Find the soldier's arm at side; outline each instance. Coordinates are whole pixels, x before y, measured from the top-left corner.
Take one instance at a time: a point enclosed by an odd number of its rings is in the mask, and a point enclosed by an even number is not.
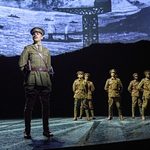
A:
[[[107,79],[105,84],[104,89],[106,91],[108,91],[109,83],[109,79]]]
[[[20,56],[19,61],[19,66],[21,70],[22,71],[23,71],[28,62],[28,51],[27,47],[25,47]]]
[[[120,79],[119,80],[120,88],[120,92],[124,91],[123,90],[123,85]]]
[[[91,91],[93,92],[95,89],[95,87],[92,81],[91,84]]]
[[[51,66],[52,68],[51,63],[51,55],[48,49],[47,48],[48,53],[47,62],[47,66],[50,72]]]
[[[72,88],[73,92],[75,92],[76,88],[76,79],[73,83]]]
[[[138,90],[142,91],[143,90],[144,80],[143,78],[138,85]]]
[[[131,94],[132,88],[132,81],[131,81],[128,87],[128,90]]]

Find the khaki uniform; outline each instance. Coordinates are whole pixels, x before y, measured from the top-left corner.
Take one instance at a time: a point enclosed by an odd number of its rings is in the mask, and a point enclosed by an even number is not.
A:
[[[117,106],[119,116],[123,116],[122,115],[120,104],[121,95],[120,94],[123,88],[123,86],[121,80],[118,78],[108,78],[110,79],[106,79],[108,80],[106,81],[104,89],[108,92],[108,111],[109,117],[113,118],[112,117],[113,115],[112,113],[113,109],[113,105],[114,101],[116,104],[116,108]]]
[[[73,82],[73,86],[72,86],[74,94],[74,118],[77,119],[78,113],[78,111],[79,107],[81,111],[82,107],[85,109],[85,114],[86,112],[87,119],[89,119],[88,106],[86,99],[88,90],[88,86],[86,82],[85,83],[84,79],[77,79]]]
[[[129,85],[128,87],[128,91],[131,93],[132,101],[132,116],[134,119],[135,115],[135,108],[138,101],[138,103],[139,111],[142,116],[142,104],[141,97],[141,93],[138,88],[139,83],[140,82],[136,80],[132,80]]]
[[[94,120],[95,117],[94,116],[94,109],[92,99],[93,101],[93,95],[92,95],[95,89],[95,87],[93,83],[94,82],[88,81],[86,81],[88,85],[88,89],[87,98],[86,96],[88,108],[90,110],[91,116]],[[81,106],[80,114],[80,118],[82,118],[83,111]]]
[[[19,65],[20,69],[24,72],[24,76],[25,78],[24,83],[26,98],[25,108],[24,110],[25,128],[25,132],[28,134],[30,134],[30,128],[32,112],[34,104],[37,99],[41,99],[40,100],[42,104],[42,112],[43,124],[43,128],[44,132],[48,132],[49,130],[48,124],[49,110],[49,99],[51,87],[51,82],[50,77],[48,72],[51,67],[51,57],[49,52],[48,49],[47,49],[42,46],[41,49],[38,49],[35,44],[32,44],[25,47],[20,57],[19,61]],[[38,54],[38,51],[42,54],[43,58]],[[44,58],[44,62],[43,60]]]
[[[19,61],[19,66],[22,71],[30,71],[27,73],[29,73],[25,81],[24,82],[25,86],[43,86],[48,88],[51,89],[51,80],[50,80],[48,71],[50,71],[51,65],[51,59],[49,51],[45,48],[43,46],[41,51],[39,51],[36,46],[37,45],[32,44],[25,47],[24,50],[21,55]],[[39,55],[37,51],[38,51],[42,54],[44,59],[46,63],[46,66],[42,59]],[[27,66],[28,65],[29,65],[28,68],[26,68]],[[26,69],[30,69],[28,70],[24,70]],[[41,68],[41,72],[40,70]],[[43,72],[42,70],[43,68]]]
[[[148,104],[150,100],[150,79],[146,78],[142,79],[138,86],[138,89],[142,91],[143,91],[143,96],[142,97],[143,101],[142,106],[142,116],[144,116],[145,110],[146,109]]]

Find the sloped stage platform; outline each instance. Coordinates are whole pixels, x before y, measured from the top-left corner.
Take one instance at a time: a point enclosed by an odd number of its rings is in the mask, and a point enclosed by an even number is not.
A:
[[[96,119],[91,121],[86,121],[84,118],[77,121],[73,121],[72,118],[50,118],[49,120],[50,124],[50,128],[54,135],[54,136],[49,139],[43,137],[42,132],[42,123],[41,119],[32,119],[32,139],[27,140],[23,138],[24,121],[20,119],[16,120],[0,120],[0,150],[10,149],[13,150],[37,150],[60,149],[88,149],[111,148],[121,146],[129,146],[136,143],[136,146],[141,145],[149,144],[150,140],[150,117],[146,117],[146,121],[142,121],[140,117],[133,119],[131,117],[127,117],[121,122],[118,117],[114,117],[112,121],[108,121],[106,117],[102,116],[103,117],[96,117]]]

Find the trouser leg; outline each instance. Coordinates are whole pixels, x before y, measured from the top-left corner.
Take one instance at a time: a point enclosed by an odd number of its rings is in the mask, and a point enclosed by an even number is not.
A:
[[[120,97],[116,97],[115,100],[116,105],[118,112],[118,113],[120,120],[124,120],[123,119],[121,108],[120,101]]]
[[[77,120],[78,110],[81,105],[81,100],[79,99],[74,99],[74,120]]]
[[[84,108],[87,120],[90,120],[89,112],[88,101],[89,100],[85,99],[81,102],[83,102],[83,108]]]
[[[83,113],[83,102],[81,100],[80,111],[79,119],[82,119]]]
[[[138,105],[140,114],[142,117],[142,102],[140,98],[138,98]]]
[[[80,108],[80,112],[79,119],[82,119],[83,113],[83,108]]]
[[[139,107],[139,111],[141,116],[142,116],[142,107]]]
[[[132,106],[132,118],[135,118],[135,107]]]
[[[92,119],[95,119],[94,110],[94,109],[93,105],[92,100],[88,100],[89,109],[91,114]]]
[[[24,111],[24,115],[25,127],[25,131],[28,135],[29,133],[30,135],[31,125],[32,112],[34,105],[34,104],[36,100],[37,96],[36,95],[36,91],[33,89],[26,89],[25,91],[26,95],[26,99]]]
[[[147,107],[148,103],[148,101],[149,99],[144,97],[143,99],[142,108],[142,120],[145,120],[145,111]]]
[[[109,97],[108,102],[108,118],[109,120],[112,119],[113,113],[113,98],[111,97]]]
[[[42,105],[42,114],[43,128],[44,133],[45,132],[49,132],[49,98],[50,94],[49,96],[49,91],[45,89],[46,90],[43,90],[40,96],[40,100]]]
[[[135,118],[135,109],[137,101],[137,97],[133,96],[132,97],[132,118]]]

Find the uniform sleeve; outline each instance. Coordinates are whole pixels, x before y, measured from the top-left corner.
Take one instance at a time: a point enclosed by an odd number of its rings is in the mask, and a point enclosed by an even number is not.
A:
[[[144,80],[143,78],[140,83],[138,84],[138,88],[141,92],[143,90]]]
[[[95,87],[92,81],[91,84],[91,91],[93,92],[95,89]]]
[[[23,71],[25,66],[27,65],[28,59],[28,51],[26,46],[21,54],[20,58],[19,59],[19,66],[22,71]]]
[[[128,87],[128,90],[131,94],[132,88],[132,81],[131,81]]]
[[[53,69],[51,65],[51,55],[49,51],[50,50],[47,50],[48,52],[47,65],[50,71],[52,70],[50,69]]]
[[[108,91],[109,84],[109,80],[108,78],[105,84],[104,89],[104,90]]]
[[[119,80],[120,88],[120,92],[124,91],[123,90],[123,85],[120,79]]]
[[[76,88],[76,81],[74,81],[72,87],[73,92],[75,92]]]

